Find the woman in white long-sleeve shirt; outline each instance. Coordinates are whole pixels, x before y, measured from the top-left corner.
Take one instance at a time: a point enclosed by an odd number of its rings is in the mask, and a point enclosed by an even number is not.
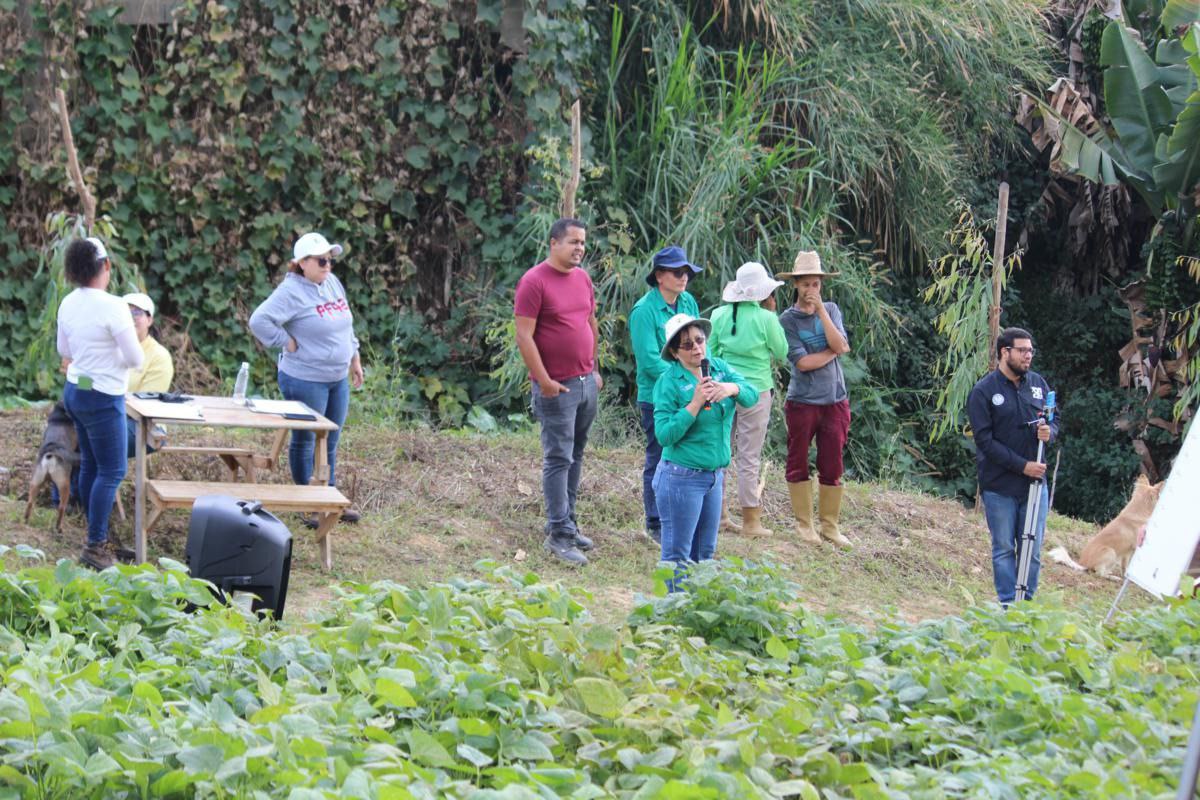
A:
[[[73,240],[65,252],[65,275],[77,287],[63,299],[58,311],[57,346],[60,355],[68,361],[63,401],[77,429],[80,452],[79,496],[88,520],[87,540],[80,561],[98,570],[113,565],[116,554],[108,539],[108,524],[118,486],[127,471],[125,395],[129,369],[141,367],[144,356],[127,302],[106,292],[111,274],[111,262],[99,238]]]

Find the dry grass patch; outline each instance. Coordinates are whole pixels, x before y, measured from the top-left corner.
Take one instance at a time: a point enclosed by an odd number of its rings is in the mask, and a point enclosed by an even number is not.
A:
[[[642,534],[641,475],[642,450],[638,444],[589,448],[579,502],[580,524],[598,543],[590,565],[580,570],[563,565],[543,551],[539,445],[535,432],[484,435],[350,424],[339,451],[338,484],[365,513],[362,523],[335,528],[333,572],[321,571],[314,537],[293,518],[284,518],[296,537],[288,609],[297,614],[330,600],[335,582],[387,580],[418,585],[472,573],[481,558],[506,563],[588,590],[593,612],[614,621],[623,619],[640,595],[652,592],[657,551]],[[967,605],[992,600],[989,538],[981,517],[952,501],[876,485],[849,483],[844,506],[843,529],[856,545],[848,551],[802,545],[791,533],[791,513],[781,467],[769,465],[763,515],[774,536],[764,540],[721,534],[717,552],[752,559],[768,557],[787,567],[801,587],[800,601],[809,607],[870,623],[888,608],[909,621],[955,613]],[[52,534],[53,512],[41,508],[28,526],[20,521],[31,462],[40,441],[44,411],[0,413],[0,491],[1,543],[29,543],[53,557],[76,557],[86,530],[81,516],[69,517],[62,537]],[[1068,603],[1105,607],[1116,592],[1116,584],[1048,563],[1043,568],[1041,590],[1061,593]],[[213,460],[195,456],[151,457],[152,475],[165,478],[222,479],[224,470]],[[148,541],[150,556],[182,559],[189,517],[183,512],[168,512]],[[172,430],[173,443],[224,442],[267,446],[262,433],[178,428]],[[1075,553],[1095,528],[1052,514],[1045,546],[1064,544]],[[130,522],[115,522],[115,529],[127,542],[132,538]],[[285,466],[265,479],[277,482],[289,481]],[[122,491],[130,507],[133,493],[126,483]],[[1138,593],[1128,603],[1145,602]]]

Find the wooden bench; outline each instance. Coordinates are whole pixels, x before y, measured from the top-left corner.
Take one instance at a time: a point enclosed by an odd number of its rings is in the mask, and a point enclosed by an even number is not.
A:
[[[230,471],[230,481],[237,481],[239,469],[243,472],[247,483],[256,484],[258,470],[272,471],[278,462],[280,453],[288,435],[288,431],[277,431],[268,455],[260,454],[250,449],[232,446],[213,446],[167,445],[155,452],[164,454],[205,455],[218,457]]]
[[[342,511],[352,504],[337,488],[326,485],[259,484],[162,480],[149,480],[145,483],[152,506],[144,528],[149,533],[164,511],[171,509],[190,508],[198,497],[212,495],[228,495],[239,499],[260,501],[269,511],[315,513],[318,517],[317,539],[321,548],[323,565],[326,570],[332,569],[332,529],[339,519]]]

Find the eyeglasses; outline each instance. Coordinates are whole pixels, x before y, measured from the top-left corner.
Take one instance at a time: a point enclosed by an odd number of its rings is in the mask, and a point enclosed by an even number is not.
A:
[[[698,335],[689,340],[683,340],[678,343],[677,349],[682,350],[690,351],[703,345],[706,341],[706,337],[702,335]]]
[[[672,275],[677,278],[682,279],[690,276],[691,271],[689,267],[683,266],[684,267],[672,268],[659,267],[658,270]]]
[[[1032,347],[1010,347],[1007,349],[1013,350],[1023,355],[1028,355],[1032,356],[1036,350]]]
[[[323,268],[331,265],[334,263],[334,259],[330,258],[314,258],[314,259],[318,265]]]

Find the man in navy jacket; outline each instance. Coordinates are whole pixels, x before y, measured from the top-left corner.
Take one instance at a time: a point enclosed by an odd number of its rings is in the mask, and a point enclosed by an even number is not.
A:
[[[1015,599],[1018,545],[1024,526],[1031,482],[1040,482],[1035,539],[1028,582],[1027,597],[1032,597],[1036,589],[1040,567],[1040,553],[1048,510],[1048,493],[1044,478],[1046,465],[1037,461],[1038,442],[1050,442],[1057,434],[1057,422],[1046,423],[1043,412],[1050,387],[1040,375],[1029,370],[1034,352],[1031,333],[1019,328],[1005,328],[996,339],[998,367],[978,381],[969,395],[967,409],[975,443],[978,478],[988,526],[991,534],[994,585],[1001,604],[1007,606]]]

